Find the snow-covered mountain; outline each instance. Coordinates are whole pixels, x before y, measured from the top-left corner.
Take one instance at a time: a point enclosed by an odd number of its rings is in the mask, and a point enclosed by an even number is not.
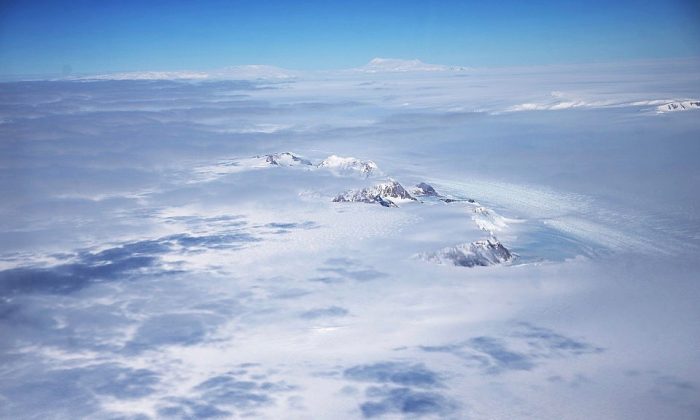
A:
[[[365,188],[347,191],[334,197],[332,202],[356,202],[376,204],[386,207],[398,207],[399,203],[418,202],[417,197],[429,203],[441,203],[464,202],[471,213],[471,219],[481,229],[489,233],[492,239],[488,241],[480,241],[445,249],[429,255],[431,259],[439,258],[455,259],[460,262],[454,264],[469,266],[482,264],[467,262],[475,258],[486,262],[485,255],[493,255],[495,260],[510,259],[510,254],[493,235],[508,227],[508,220],[472,199],[451,198],[440,195],[433,186],[425,182],[420,182],[408,191],[395,179],[389,178],[387,180]],[[378,167],[372,160],[364,161],[351,157],[343,157],[332,155],[316,164],[292,152],[282,152],[259,155],[253,157],[220,162],[216,165],[199,168],[198,172],[203,181],[212,180],[225,175],[244,171],[278,167],[289,168],[326,169],[338,174],[361,174],[366,177],[378,172]]]
[[[465,202],[478,205],[474,199],[468,198],[460,198],[448,196],[443,195],[437,192],[433,186],[429,184],[424,182],[420,182],[410,189],[410,193],[415,197],[426,198],[433,198],[445,203]]]
[[[81,80],[200,80],[209,79],[210,75],[206,72],[194,71],[144,71],[142,72],[122,72],[101,74],[75,77],[70,79]]]
[[[411,189],[411,193],[415,196],[428,197],[440,197],[436,190],[431,185],[424,182],[421,182]]]
[[[311,166],[312,164],[310,161],[300,157],[290,152],[282,152],[273,154],[259,155],[254,158],[259,159],[263,159],[267,164],[275,166]]]
[[[475,206],[473,210],[472,220],[476,223],[479,228],[492,234],[495,234],[495,232],[500,231],[507,227],[506,219],[495,212],[494,211],[482,206]]]
[[[376,163],[370,160],[365,161],[351,157],[343,157],[332,155],[317,164],[291,152],[283,152],[258,155],[252,157],[223,160],[214,165],[208,165],[196,168],[196,173],[207,180],[211,180],[223,175],[227,174],[274,167],[298,167],[310,170],[316,169],[327,170],[338,176],[360,175],[366,178],[381,174]]]
[[[396,202],[408,202],[417,200],[399,183],[391,178],[385,182],[379,183],[373,186],[359,190],[352,190],[339,195],[333,199],[333,202],[353,202],[376,203],[386,207],[398,207]]]
[[[690,100],[684,101],[678,101],[672,102],[657,106],[657,112],[660,113],[680,111],[684,111],[694,109],[700,109],[700,101]]]
[[[416,197],[435,203],[463,202],[470,211],[472,220],[481,229],[490,234],[490,239],[467,243],[445,248],[436,252],[421,254],[422,258],[428,261],[452,264],[467,267],[490,265],[512,260],[512,255],[498,240],[494,235],[508,227],[508,220],[472,199],[452,198],[441,195],[433,186],[425,182],[418,183],[408,191],[395,179],[389,178],[386,180],[365,188],[347,191],[333,198],[331,202],[355,202],[377,204],[386,207],[398,207],[400,203],[421,202]],[[279,167],[287,168],[326,169],[341,174],[361,174],[367,177],[379,171],[377,165],[372,160],[364,161],[351,157],[343,157],[332,155],[316,164],[292,152],[283,152],[258,155],[253,157],[221,162],[211,167],[200,168],[200,174],[209,180],[231,173],[259,169]]]
[[[289,167],[312,168],[313,164],[309,161],[291,152],[284,152],[271,154],[257,155],[252,157],[223,160],[213,165],[200,166],[195,169],[196,180],[191,182],[203,182],[211,181],[226,175],[254,170],[258,170],[275,167]]]
[[[324,168],[330,170],[335,173],[341,175],[346,175],[352,173],[358,173],[366,177],[377,174],[379,171],[378,166],[372,160],[364,161],[351,157],[341,157],[336,155],[332,155],[327,158],[317,165],[320,168]]]
[[[493,237],[492,239],[481,240],[470,243],[456,245],[456,246],[444,248],[435,252],[419,254],[419,257],[427,261],[442,264],[451,264],[464,267],[485,266],[494,265],[504,263],[514,259],[513,254]]]
[[[373,59],[363,67],[356,69],[356,71],[367,73],[400,72],[434,72],[457,71],[466,71],[466,67],[449,66],[425,63],[417,59],[410,60],[390,58],[380,58],[378,57]]]

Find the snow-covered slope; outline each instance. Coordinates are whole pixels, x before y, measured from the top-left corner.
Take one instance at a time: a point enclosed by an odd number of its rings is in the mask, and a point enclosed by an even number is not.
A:
[[[313,163],[291,152],[278,153],[259,155],[248,158],[242,158],[223,160],[214,165],[208,165],[195,168],[196,180],[192,182],[211,181],[226,175],[230,174],[275,167],[298,167],[311,168]]]
[[[290,152],[285,152],[273,154],[259,155],[254,158],[259,159],[263,159],[267,164],[275,166],[310,166],[313,164],[308,160],[304,159]]]
[[[412,188],[411,192],[414,196],[429,197],[440,197],[436,190],[431,185],[424,182],[418,184],[413,188]]]
[[[464,202],[473,204],[478,205],[474,199],[469,198],[465,198],[450,196],[446,196],[440,193],[431,185],[425,182],[420,182],[410,189],[410,193],[415,197],[436,199],[436,201],[447,203]]]
[[[444,248],[436,252],[419,254],[419,257],[427,261],[443,264],[451,264],[464,267],[485,266],[494,265],[504,263],[513,259],[513,255],[499,241],[495,239],[491,239],[481,240],[470,243],[462,244],[451,247]]]
[[[672,102],[657,106],[657,112],[662,113],[680,111],[684,111],[694,109],[700,109],[700,101],[687,100],[685,101],[678,101]]]
[[[302,167],[308,169],[318,169],[327,170],[338,176],[359,175],[367,178],[381,173],[376,163],[370,160],[365,161],[351,157],[343,157],[332,155],[316,164],[291,152],[282,152],[259,155],[248,158],[238,158],[221,161],[214,165],[209,165],[197,168],[196,171],[200,176],[204,176],[209,180],[213,179],[226,174],[273,167]]]
[[[317,165],[320,168],[327,169],[339,175],[345,175],[354,173],[358,173],[366,177],[377,174],[379,171],[378,166],[372,160],[364,161],[351,157],[341,157],[336,155],[332,155],[327,158]]]
[[[376,203],[386,207],[398,207],[396,202],[404,202],[417,201],[414,197],[410,195],[400,183],[390,178],[385,182],[380,183],[370,187],[359,190],[352,190],[339,195],[333,199],[333,202],[353,202]]]
[[[505,218],[499,215],[494,211],[482,206],[475,206],[473,210],[472,220],[476,223],[479,228],[492,234],[492,236],[495,232],[500,231],[507,227],[507,223]]]

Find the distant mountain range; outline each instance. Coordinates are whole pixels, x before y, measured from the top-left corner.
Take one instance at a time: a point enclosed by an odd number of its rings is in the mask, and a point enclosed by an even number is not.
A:
[[[408,190],[398,181],[391,177],[370,186],[346,191],[335,196],[331,201],[335,203],[356,203],[375,204],[389,208],[393,208],[414,203],[450,204],[467,206],[472,220],[481,229],[488,234],[490,238],[464,244],[460,244],[433,252],[428,252],[417,256],[427,261],[467,267],[483,266],[503,263],[514,259],[514,255],[496,238],[495,234],[508,228],[508,220],[482,205],[473,199],[447,196],[442,195],[431,185],[423,181]],[[240,158],[223,161],[215,165],[198,168],[196,172],[206,181],[237,172],[270,168],[280,168],[299,169],[312,171],[327,170],[337,176],[359,176],[363,178],[374,177],[381,174],[378,166],[373,160],[363,160],[352,157],[342,157],[334,154],[316,163],[295,153],[287,151],[278,153],[261,154],[248,158]]]
[[[691,110],[694,109],[700,109],[700,101],[687,100],[685,101],[676,101],[657,106],[657,112],[660,113]]]
[[[258,155],[248,158],[239,158],[222,161],[214,165],[210,165],[197,168],[196,172],[201,176],[202,180],[211,180],[229,174],[275,167],[297,167],[309,170],[326,170],[337,176],[360,176],[366,178],[381,174],[379,168],[376,163],[370,160],[363,160],[352,157],[344,157],[332,155],[318,163],[314,163],[292,152],[277,153]]]
[[[148,71],[118,72],[72,77],[72,79],[83,80],[280,80],[297,78],[303,74],[330,73],[334,71],[318,72],[306,72],[282,68],[270,65],[243,65],[208,71]],[[383,73],[436,72],[463,72],[470,69],[459,66],[450,66],[425,63],[417,59],[410,60],[387,58],[374,58],[365,65],[357,68],[336,70],[335,72],[372,73]]]

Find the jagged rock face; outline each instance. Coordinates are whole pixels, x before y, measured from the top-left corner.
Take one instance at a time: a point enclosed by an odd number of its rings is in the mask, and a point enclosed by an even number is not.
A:
[[[339,172],[355,172],[368,177],[378,172],[378,166],[372,161],[363,161],[350,157],[340,157],[335,155],[331,155],[320,163],[318,165],[319,168],[324,168]]]
[[[388,181],[383,183],[377,184],[369,189],[372,192],[382,197],[384,197],[407,200],[417,200],[407,192],[402,185],[393,179],[389,179]]]
[[[513,255],[497,239],[487,239],[445,248],[433,253],[422,254],[421,257],[428,261],[443,264],[451,264],[464,267],[487,266],[504,263],[513,259]]]
[[[398,207],[394,201],[408,200],[415,201],[416,199],[409,194],[402,185],[395,180],[391,179],[386,182],[380,183],[366,189],[350,191],[340,195],[333,199],[333,202],[353,202],[376,203],[386,207]]]
[[[417,184],[412,191],[413,194],[419,196],[429,196],[436,197],[440,196],[432,186],[426,183],[422,182],[418,184]]]
[[[379,204],[385,207],[398,207],[394,202],[388,199],[385,199],[378,195],[372,195],[367,193],[366,190],[361,190],[359,191],[355,191],[342,194],[333,199],[333,202],[353,202],[374,203]]]
[[[258,158],[264,158],[267,163],[271,165],[280,166],[291,166],[304,165],[309,166],[313,164],[311,162],[298,156],[288,152],[282,152],[284,153],[273,154],[269,154],[261,156],[255,156]]]
[[[441,198],[440,200],[446,203],[461,202],[476,203],[476,201],[475,200],[470,198],[466,199],[461,199],[445,198]]]

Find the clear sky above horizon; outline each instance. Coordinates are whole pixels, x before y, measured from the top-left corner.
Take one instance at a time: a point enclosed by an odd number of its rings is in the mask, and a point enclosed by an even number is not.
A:
[[[495,2],[471,1],[285,1],[213,1],[191,2],[169,1],[96,1],[5,1],[0,4],[0,74],[48,74],[71,70],[75,73],[151,70],[204,70],[244,64],[267,64],[296,69],[328,69],[360,66],[375,57],[416,58],[433,63],[470,66],[506,66],[690,57],[700,56],[700,2],[695,0],[641,1],[527,1],[506,0]]]

